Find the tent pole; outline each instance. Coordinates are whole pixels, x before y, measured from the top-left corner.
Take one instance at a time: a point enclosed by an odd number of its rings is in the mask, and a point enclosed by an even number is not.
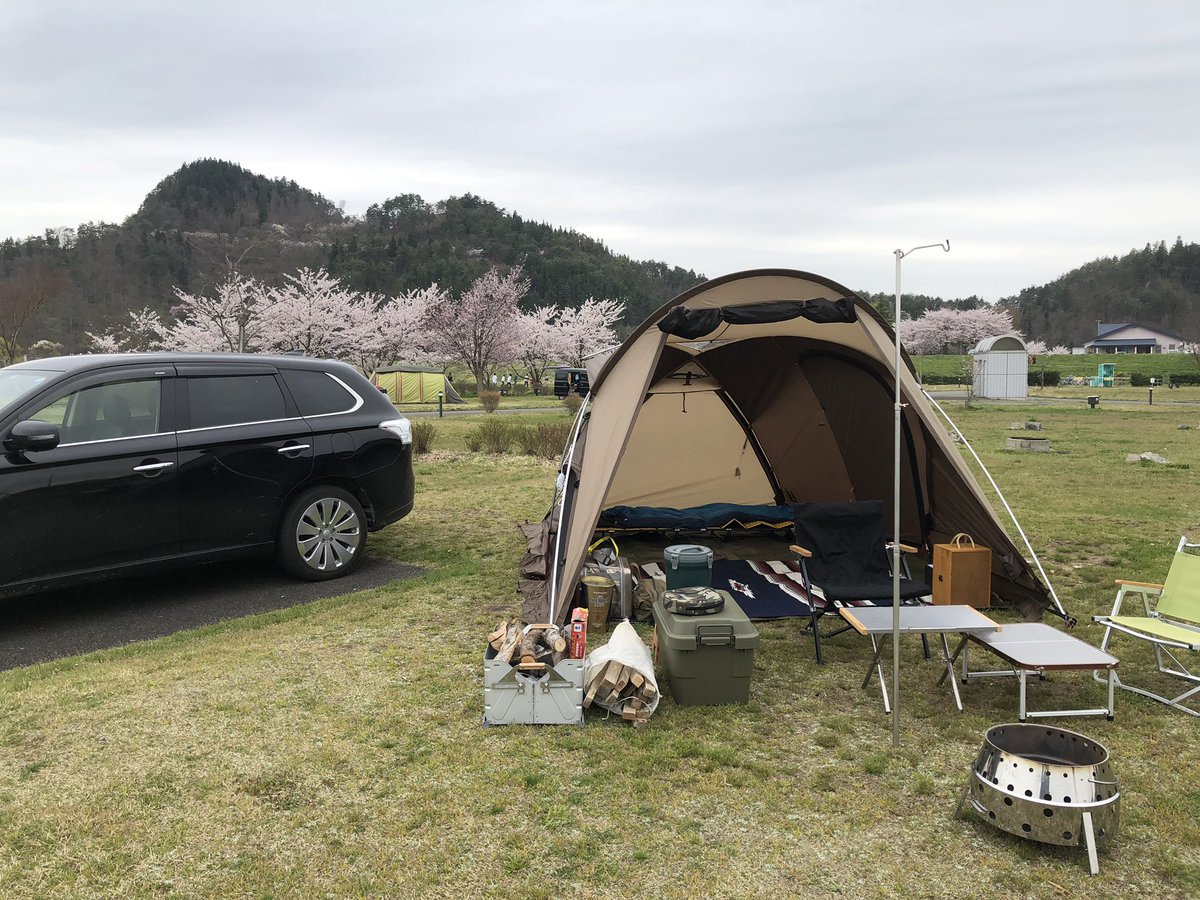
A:
[[[563,526],[567,505],[567,492],[569,487],[570,473],[580,429],[591,400],[590,393],[584,400],[577,415],[569,444],[564,452],[563,461],[560,465],[560,473],[563,478],[563,483],[557,528],[555,535],[554,551],[549,602],[550,610],[549,622],[557,623],[556,617],[559,586],[559,574],[562,564],[561,559]],[[559,499],[557,490],[555,499]]]
[[[964,434],[939,403],[927,391],[921,390],[925,396],[946,421],[962,441],[983,472],[1009,516],[1036,566],[1060,614],[1066,619],[1071,619],[1062,605],[1038,557],[1011,507],[988,469]]]
[[[898,332],[901,319],[901,260],[917,250],[940,247],[949,252],[949,240],[943,243],[922,245],[905,252],[899,249],[895,250],[894,366],[895,394],[894,410],[893,525],[892,568],[893,583],[892,606],[892,641],[893,663],[892,686],[892,747],[899,747],[900,695],[900,609],[901,537],[901,437],[902,415],[901,373],[902,369],[901,344]]]

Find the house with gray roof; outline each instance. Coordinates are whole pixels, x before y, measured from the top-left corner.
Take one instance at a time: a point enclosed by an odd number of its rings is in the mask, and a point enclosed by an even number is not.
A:
[[[1166,353],[1185,352],[1187,340],[1172,332],[1135,322],[1129,323],[1098,323],[1096,338],[1084,344],[1084,348],[1087,353]]]

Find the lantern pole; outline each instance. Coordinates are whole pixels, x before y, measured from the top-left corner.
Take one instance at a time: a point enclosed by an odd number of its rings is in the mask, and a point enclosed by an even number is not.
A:
[[[948,239],[943,242],[915,247],[906,252],[899,249],[895,249],[894,374],[895,383],[893,464],[893,535],[892,558],[893,591],[892,600],[893,619],[892,626],[893,669],[892,680],[892,742],[894,747],[899,747],[900,695],[900,624],[901,518],[900,512],[901,496],[901,437],[902,417],[901,370],[901,345],[898,332],[901,319],[901,262],[903,258],[919,250],[939,247],[949,253],[950,245]]]

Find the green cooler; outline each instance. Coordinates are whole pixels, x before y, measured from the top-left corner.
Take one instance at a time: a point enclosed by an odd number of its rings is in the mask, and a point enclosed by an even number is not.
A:
[[[662,664],[675,702],[680,705],[716,705],[748,702],[754,655],[759,639],[758,631],[727,592],[720,592],[726,601],[720,613],[704,615],[684,615],[666,611],[661,597],[654,603],[654,616],[659,660]]]
[[[703,586],[711,586],[711,573],[713,562],[713,553],[711,549],[700,545],[681,544],[669,546],[664,550],[664,568],[667,590],[673,590],[684,587]]]

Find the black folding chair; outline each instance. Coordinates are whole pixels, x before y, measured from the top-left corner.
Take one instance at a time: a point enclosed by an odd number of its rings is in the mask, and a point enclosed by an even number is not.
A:
[[[798,555],[806,591],[812,599],[810,627],[813,633],[818,664],[823,663],[821,640],[848,630],[847,624],[822,635],[818,624],[825,613],[836,613],[839,606],[865,603],[876,606],[892,606],[893,580],[891,568],[892,546],[885,533],[884,505],[881,500],[842,503],[805,503],[794,506],[795,543],[790,549]],[[906,560],[902,559],[900,591],[901,602],[913,602],[932,593],[930,586],[911,577]],[[826,600],[823,606],[816,602],[811,589],[814,585],[820,588]],[[914,554],[918,549],[901,544],[901,551]]]

